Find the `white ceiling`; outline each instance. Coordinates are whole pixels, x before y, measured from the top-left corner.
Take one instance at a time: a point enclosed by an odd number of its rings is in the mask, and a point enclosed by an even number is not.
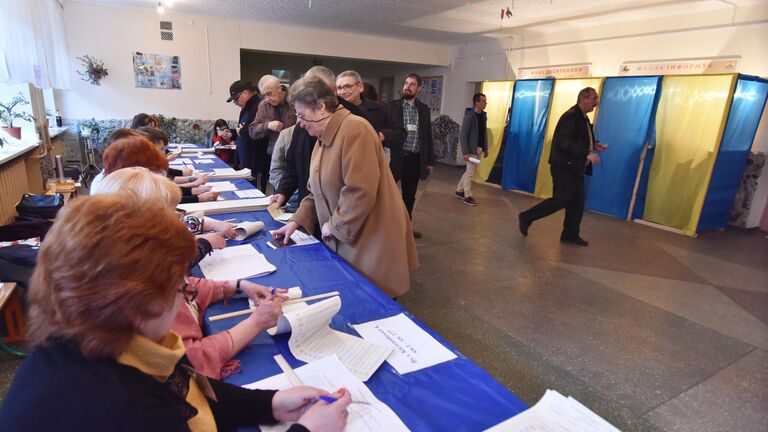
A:
[[[565,29],[594,27],[609,23],[635,22],[663,17],[685,16],[697,12],[719,11],[730,16],[735,7],[757,4],[768,5],[768,0],[360,0],[161,0],[172,4],[169,10],[187,13],[283,24],[295,26],[329,29],[446,44],[457,44],[489,37],[501,37],[523,31],[554,32]],[[158,0],[80,0],[88,3],[136,8],[153,9],[157,7]],[[511,19],[500,19],[500,11],[509,7],[514,15]],[[681,28],[685,28],[687,23],[681,18]]]

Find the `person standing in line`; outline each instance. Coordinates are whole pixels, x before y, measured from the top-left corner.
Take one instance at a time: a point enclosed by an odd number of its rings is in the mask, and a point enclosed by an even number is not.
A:
[[[592,174],[593,165],[600,163],[598,152],[604,151],[607,147],[594,140],[593,127],[587,116],[599,103],[597,91],[593,88],[588,87],[581,90],[577,97],[577,103],[562,115],[557,123],[553,138],[549,160],[553,184],[553,197],[519,214],[519,229],[523,236],[527,236],[529,228],[534,221],[556,212],[561,209],[565,209],[565,217],[560,242],[582,246],[588,246],[589,242],[580,237],[580,225],[583,215],[585,199],[584,176]]]
[[[236,128],[236,151],[238,162],[240,168],[251,168],[252,174],[256,174],[257,168],[254,164],[254,158],[256,143],[250,136],[248,132],[248,127],[256,116],[260,100],[255,90],[250,81],[238,80],[233,83],[230,87],[230,96],[226,102],[232,102],[236,105],[241,108],[239,116],[238,124]]]
[[[473,97],[473,107],[466,110],[460,131],[460,142],[462,149],[464,161],[466,162],[466,169],[457,186],[455,194],[458,198],[462,199],[464,203],[470,206],[476,206],[477,202],[472,196],[471,189],[472,181],[479,163],[479,158],[488,156],[487,129],[487,116],[484,110],[487,105],[486,95],[482,93],[476,93]],[[474,158],[477,162],[470,160]]]
[[[424,180],[432,173],[434,163],[433,146],[430,111],[429,107],[416,97],[421,83],[421,76],[411,72],[404,80],[402,92],[402,98],[392,101],[390,105],[391,117],[397,120],[401,120],[406,130],[406,138],[403,149],[401,176],[402,197],[409,215],[412,219],[412,213],[419,181]],[[414,238],[421,238],[422,234],[414,230]],[[393,161],[395,165],[400,161],[395,161],[393,156]]]

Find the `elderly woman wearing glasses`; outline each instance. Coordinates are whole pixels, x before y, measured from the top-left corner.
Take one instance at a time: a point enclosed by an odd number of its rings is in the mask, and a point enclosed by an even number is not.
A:
[[[182,280],[194,251],[194,239],[172,210],[161,202],[142,200],[130,194],[112,194],[74,199],[60,212],[41,249],[30,286],[28,338],[33,351],[19,369],[0,411],[0,429],[6,432],[55,430],[104,431],[108,430],[173,431],[231,430],[236,427],[281,421],[299,421],[290,430],[342,430],[346,420],[346,407],[352,401],[345,390],[338,391],[339,400],[330,404],[318,399],[322,392],[312,387],[295,387],[285,391],[250,390],[208,379],[196,373],[185,356],[181,338],[170,329],[175,316],[183,305],[186,283]],[[152,223],[136,217],[138,213],[145,215]]]
[[[318,138],[310,163],[309,194],[302,201],[299,209],[288,224],[276,232],[276,237],[284,236],[286,243],[291,234],[300,227],[311,234],[316,224],[320,224],[323,242],[390,296],[396,297],[410,290],[409,271],[419,265],[408,215],[386,161],[378,134],[365,119],[353,115],[346,109],[338,106],[338,102],[328,85],[316,78],[298,80],[290,89],[289,100],[294,106],[301,125],[310,135]]]
[[[223,378],[232,368],[226,364],[259,334],[265,330],[275,325],[281,312],[281,303],[273,301],[274,297],[270,288],[244,280],[217,281],[188,277],[187,295],[185,305],[181,307],[171,328],[181,336],[187,351],[187,356],[197,371],[211,378]],[[178,204],[180,196],[178,189],[169,179],[139,167],[119,169],[105,177],[95,194],[122,193],[132,193],[147,201],[162,202],[171,210]],[[206,308],[212,303],[232,297],[239,292],[244,293],[259,305],[253,313],[229,330],[215,335],[203,336],[202,329],[202,321]],[[278,300],[283,297],[284,289],[276,290]]]

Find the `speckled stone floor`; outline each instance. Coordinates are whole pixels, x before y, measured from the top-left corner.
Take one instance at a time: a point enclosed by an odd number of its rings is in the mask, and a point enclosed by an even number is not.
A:
[[[768,239],[765,232],[728,230],[703,234],[694,239],[602,215],[586,212],[581,233],[591,244],[585,248],[559,244],[562,212],[536,222],[525,239],[517,231],[517,214],[539,201],[532,197],[481,184],[473,185],[478,207],[468,207],[452,195],[462,170],[440,165],[431,179],[421,184],[413,225],[425,235],[417,241],[421,265],[412,275],[412,290],[398,301],[529,404],[535,403],[548,387],[574,397],[624,431],[768,431]],[[0,399],[5,393],[19,362],[0,352]]]
[[[468,207],[452,194],[463,170],[441,166],[429,181],[423,182],[414,214],[414,227],[424,235],[417,243],[422,266],[412,274],[412,290],[398,301],[529,404],[535,403],[548,387],[574,397],[624,431],[767,431],[768,427],[768,241],[765,232],[730,230],[702,234],[695,239],[589,212],[583,217],[582,236],[591,242],[588,248],[560,244],[562,212],[533,223],[526,239],[517,230],[517,214],[540,200],[484,184],[472,186],[478,207]]]

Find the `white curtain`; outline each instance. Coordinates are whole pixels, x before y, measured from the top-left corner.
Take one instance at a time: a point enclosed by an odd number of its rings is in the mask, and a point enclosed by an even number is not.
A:
[[[70,57],[62,7],[58,0],[0,0],[0,78],[0,82],[31,83],[40,88],[51,88],[62,89],[69,88],[71,83],[71,74]]]

